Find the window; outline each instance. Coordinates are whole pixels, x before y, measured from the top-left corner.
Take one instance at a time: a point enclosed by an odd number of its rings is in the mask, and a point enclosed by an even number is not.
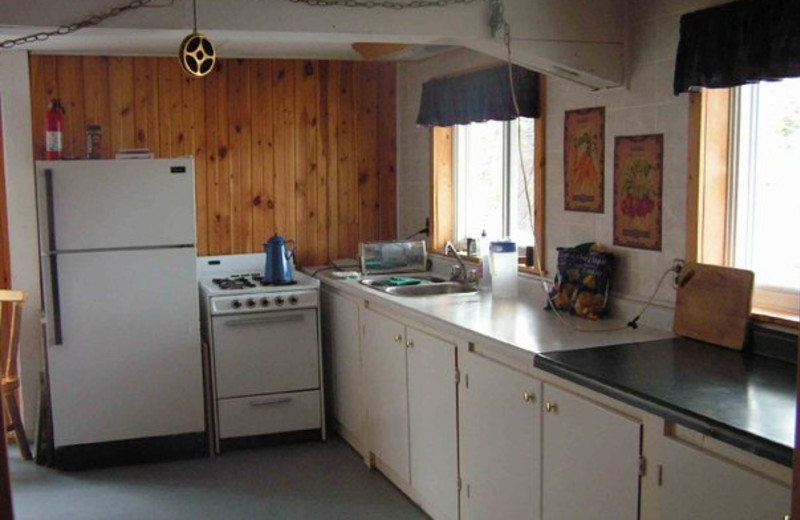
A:
[[[454,126],[453,136],[455,220],[454,238],[461,243],[468,238],[479,239],[484,229],[490,239],[509,237],[521,247],[534,244],[532,223],[534,189],[532,171],[534,151],[534,119],[520,118],[510,122],[493,121]]]
[[[800,155],[800,79],[788,79],[778,82],[767,82],[728,89],[708,90],[692,98],[692,130],[696,139],[690,153],[699,173],[695,182],[690,181],[687,244],[687,258],[748,269],[755,272],[754,312],[790,319],[797,323],[800,308],[800,243],[796,240],[794,228],[800,219],[800,203],[796,200],[800,190],[800,177],[797,173],[797,159]]]
[[[431,128],[431,232],[428,247],[434,251],[442,251],[446,241],[457,241],[466,237],[478,239],[484,228],[492,240],[506,234],[512,236],[521,245],[531,242],[531,227],[534,229],[537,261],[545,269],[543,253],[546,249],[544,229],[545,145],[546,110],[540,105],[539,116],[534,119],[523,119],[520,129],[514,121],[509,123],[495,122],[445,127],[435,126]],[[522,155],[527,173],[532,175],[530,195],[533,203],[533,222],[531,226],[524,188],[518,171],[520,148],[515,145],[521,131],[523,144]],[[507,176],[502,170],[491,175],[491,190],[500,191],[499,195],[489,196],[490,188],[481,181],[481,170],[501,163],[510,168]],[[544,77],[539,77],[539,103],[546,99],[546,83]],[[484,138],[493,140],[494,144],[480,144]],[[491,130],[490,125],[497,125],[503,130]],[[460,168],[462,176],[455,175]],[[466,183],[459,188],[461,180]],[[464,163],[459,169],[458,162]]]
[[[800,176],[798,172],[798,159],[800,155],[800,78],[738,87],[733,92],[733,113],[730,138],[732,145],[729,197],[732,211],[728,234],[728,264],[756,272],[756,287],[755,304],[760,307],[773,307],[797,314],[800,310],[800,245],[795,228],[800,219]]]

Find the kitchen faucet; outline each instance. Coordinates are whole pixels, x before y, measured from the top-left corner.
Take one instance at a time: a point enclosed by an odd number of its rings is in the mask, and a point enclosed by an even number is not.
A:
[[[452,242],[448,241],[445,243],[444,254],[446,257],[450,251],[457,261],[460,268],[457,271],[455,265],[451,271],[451,279],[461,281],[474,282],[476,277],[474,268],[468,277],[468,275],[466,267],[463,261],[458,254],[456,249]]]

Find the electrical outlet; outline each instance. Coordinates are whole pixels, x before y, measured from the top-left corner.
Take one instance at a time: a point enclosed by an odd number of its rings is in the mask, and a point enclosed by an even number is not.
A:
[[[674,259],[672,265],[672,271],[674,272],[673,285],[673,289],[677,289],[679,281],[679,275],[685,265],[685,259]]]

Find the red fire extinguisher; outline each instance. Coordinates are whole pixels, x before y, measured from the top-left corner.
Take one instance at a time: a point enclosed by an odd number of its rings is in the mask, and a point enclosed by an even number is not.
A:
[[[46,141],[45,158],[48,160],[57,160],[61,159],[62,147],[62,128],[63,116],[65,112],[59,99],[54,99],[50,101],[46,115]]]

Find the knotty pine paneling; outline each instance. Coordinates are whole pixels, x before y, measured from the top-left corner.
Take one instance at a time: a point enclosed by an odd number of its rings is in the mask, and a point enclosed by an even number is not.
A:
[[[347,250],[356,250],[358,245],[359,229],[358,168],[356,163],[355,128],[356,115],[354,94],[355,74],[354,63],[344,63],[341,68],[341,73],[339,77],[338,106],[339,111],[337,132],[338,148],[338,171],[354,171],[356,175],[340,175],[338,181],[338,189],[336,193],[338,198],[338,205],[336,209],[335,221],[338,226],[339,244]]]
[[[364,135],[356,140],[357,164],[359,173],[358,184],[360,210],[359,221],[359,235],[379,236],[379,222],[378,189],[379,185],[377,175],[369,175],[369,172],[378,170],[378,141],[377,137],[378,127],[377,117],[378,113],[377,101],[378,77],[376,68],[368,66],[364,63],[355,63],[356,72],[355,99],[360,101],[357,110],[356,125],[357,129],[365,129]]]
[[[53,98],[60,98],[66,111],[64,119],[64,157],[85,157],[85,126],[95,124],[101,125],[103,158],[113,158],[118,149],[147,147],[158,157],[195,156],[198,254],[203,255],[261,252],[263,244],[274,232],[297,242],[297,260],[300,265],[322,264],[336,258],[356,256],[359,241],[396,238],[396,101],[394,64],[305,60],[219,60],[215,72],[200,81],[183,75],[174,58],[31,55],[30,60],[33,128],[36,159],[44,158],[44,126],[47,103]]]
[[[381,131],[385,128],[396,128],[396,111],[395,107],[396,91],[396,67],[389,63],[384,63],[379,66],[378,89],[378,113],[379,131],[377,135],[378,139],[378,158],[379,162],[378,187],[380,203],[379,208],[379,214],[380,236],[382,240],[394,239],[396,235],[396,217],[397,213],[396,200],[396,145],[397,141],[394,135]]]

